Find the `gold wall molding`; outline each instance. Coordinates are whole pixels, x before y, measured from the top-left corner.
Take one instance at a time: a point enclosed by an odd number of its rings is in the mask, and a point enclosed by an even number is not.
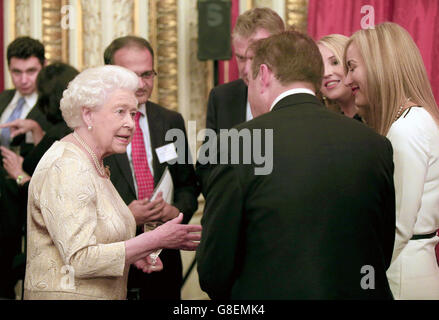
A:
[[[307,26],[308,4],[308,0],[286,0],[285,2],[286,22],[287,26],[295,26],[298,30],[307,33]]]
[[[6,28],[5,37],[5,47],[15,38],[16,32],[16,28],[15,23],[16,19],[15,14],[16,16],[16,7],[15,0],[4,1],[4,19]]]
[[[152,26],[150,31],[152,34],[152,44],[156,47],[155,54],[158,76],[156,80],[158,91],[157,102],[162,105],[172,110],[178,110],[178,47],[177,8],[177,0],[151,0],[150,13],[150,18],[152,18]]]
[[[103,52],[113,39],[134,33],[135,15],[135,0],[70,0],[70,4],[75,12],[75,28],[69,31],[69,41],[72,55],[69,62],[80,70],[92,67],[103,65]]]
[[[31,31],[30,28],[30,0],[15,0],[15,37],[24,36],[30,36]]]
[[[149,15],[149,1],[147,0],[134,0],[134,31],[133,31],[135,35],[148,39],[149,39],[149,23],[148,19]]]
[[[273,8],[273,0],[252,0],[252,4],[251,2],[252,7],[266,7]]]
[[[189,92],[190,92],[189,114],[188,116],[190,120],[195,120],[197,124],[197,132],[201,129],[205,128],[206,111],[207,107],[208,96],[213,86],[214,81],[213,76],[213,61],[199,61],[197,57],[198,45],[198,22],[197,15],[191,14],[189,20],[189,44],[187,49],[188,51],[189,61],[185,62],[188,63],[190,84]],[[191,11],[196,10],[196,2],[195,4]],[[199,141],[198,146],[202,143]]]
[[[157,46],[157,0],[148,0],[148,21],[149,31],[148,29],[149,34],[147,39],[150,43],[154,51],[154,69],[158,71],[158,60],[157,55],[158,57]],[[159,74],[156,78],[154,82],[154,86],[153,90],[151,94],[150,100],[157,102],[159,101],[158,92],[158,79],[162,76]]]
[[[102,49],[101,36],[102,32],[101,19],[101,2],[99,1],[81,0],[82,13],[83,33],[82,45],[83,49],[82,51],[83,59],[83,69],[97,66],[102,65],[102,58],[101,53]]]
[[[46,58],[49,63],[56,61],[68,62],[68,35],[67,30],[61,27],[62,16],[61,11],[62,7],[67,4],[67,0],[42,0],[42,39],[44,46],[45,44]]]
[[[132,34],[134,29],[134,4],[133,0],[113,0],[113,19],[114,23],[113,30],[113,39],[115,38]]]

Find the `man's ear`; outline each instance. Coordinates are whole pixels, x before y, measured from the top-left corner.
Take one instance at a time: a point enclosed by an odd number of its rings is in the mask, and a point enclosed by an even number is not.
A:
[[[273,74],[266,64],[261,64],[259,70],[259,74],[261,81],[261,90],[265,91],[271,84]]]

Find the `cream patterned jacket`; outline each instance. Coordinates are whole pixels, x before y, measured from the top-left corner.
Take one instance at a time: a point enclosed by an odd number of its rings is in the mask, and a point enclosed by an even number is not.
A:
[[[46,153],[39,163],[32,177],[29,188],[27,227],[27,257],[25,283],[25,299],[126,299],[128,267],[125,263],[125,240],[135,236],[135,221],[130,211],[118,194],[110,180],[99,176],[84,152],[75,145],[68,142],[56,142]]]

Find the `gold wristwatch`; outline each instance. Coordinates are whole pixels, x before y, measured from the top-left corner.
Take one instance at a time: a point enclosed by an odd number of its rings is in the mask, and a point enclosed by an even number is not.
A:
[[[22,186],[25,182],[23,181],[26,176],[27,175],[19,175],[16,180],[17,185]]]

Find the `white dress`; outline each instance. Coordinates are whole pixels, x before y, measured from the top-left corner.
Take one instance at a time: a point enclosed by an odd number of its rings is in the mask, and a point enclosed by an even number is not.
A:
[[[410,240],[413,235],[423,235],[433,233],[439,229],[439,130],[431,115],[422,107],[412,107],[404,112],[402,116],[392,125],[387,136],[391,142],[394,150],[394,157],[395,171],[394,176],[396,199],[396,235],[392,263],[387,272],[389,283],[395,299],[439,299],[439,271],[434,248],[439,241],[438,235],[428,239]]]

